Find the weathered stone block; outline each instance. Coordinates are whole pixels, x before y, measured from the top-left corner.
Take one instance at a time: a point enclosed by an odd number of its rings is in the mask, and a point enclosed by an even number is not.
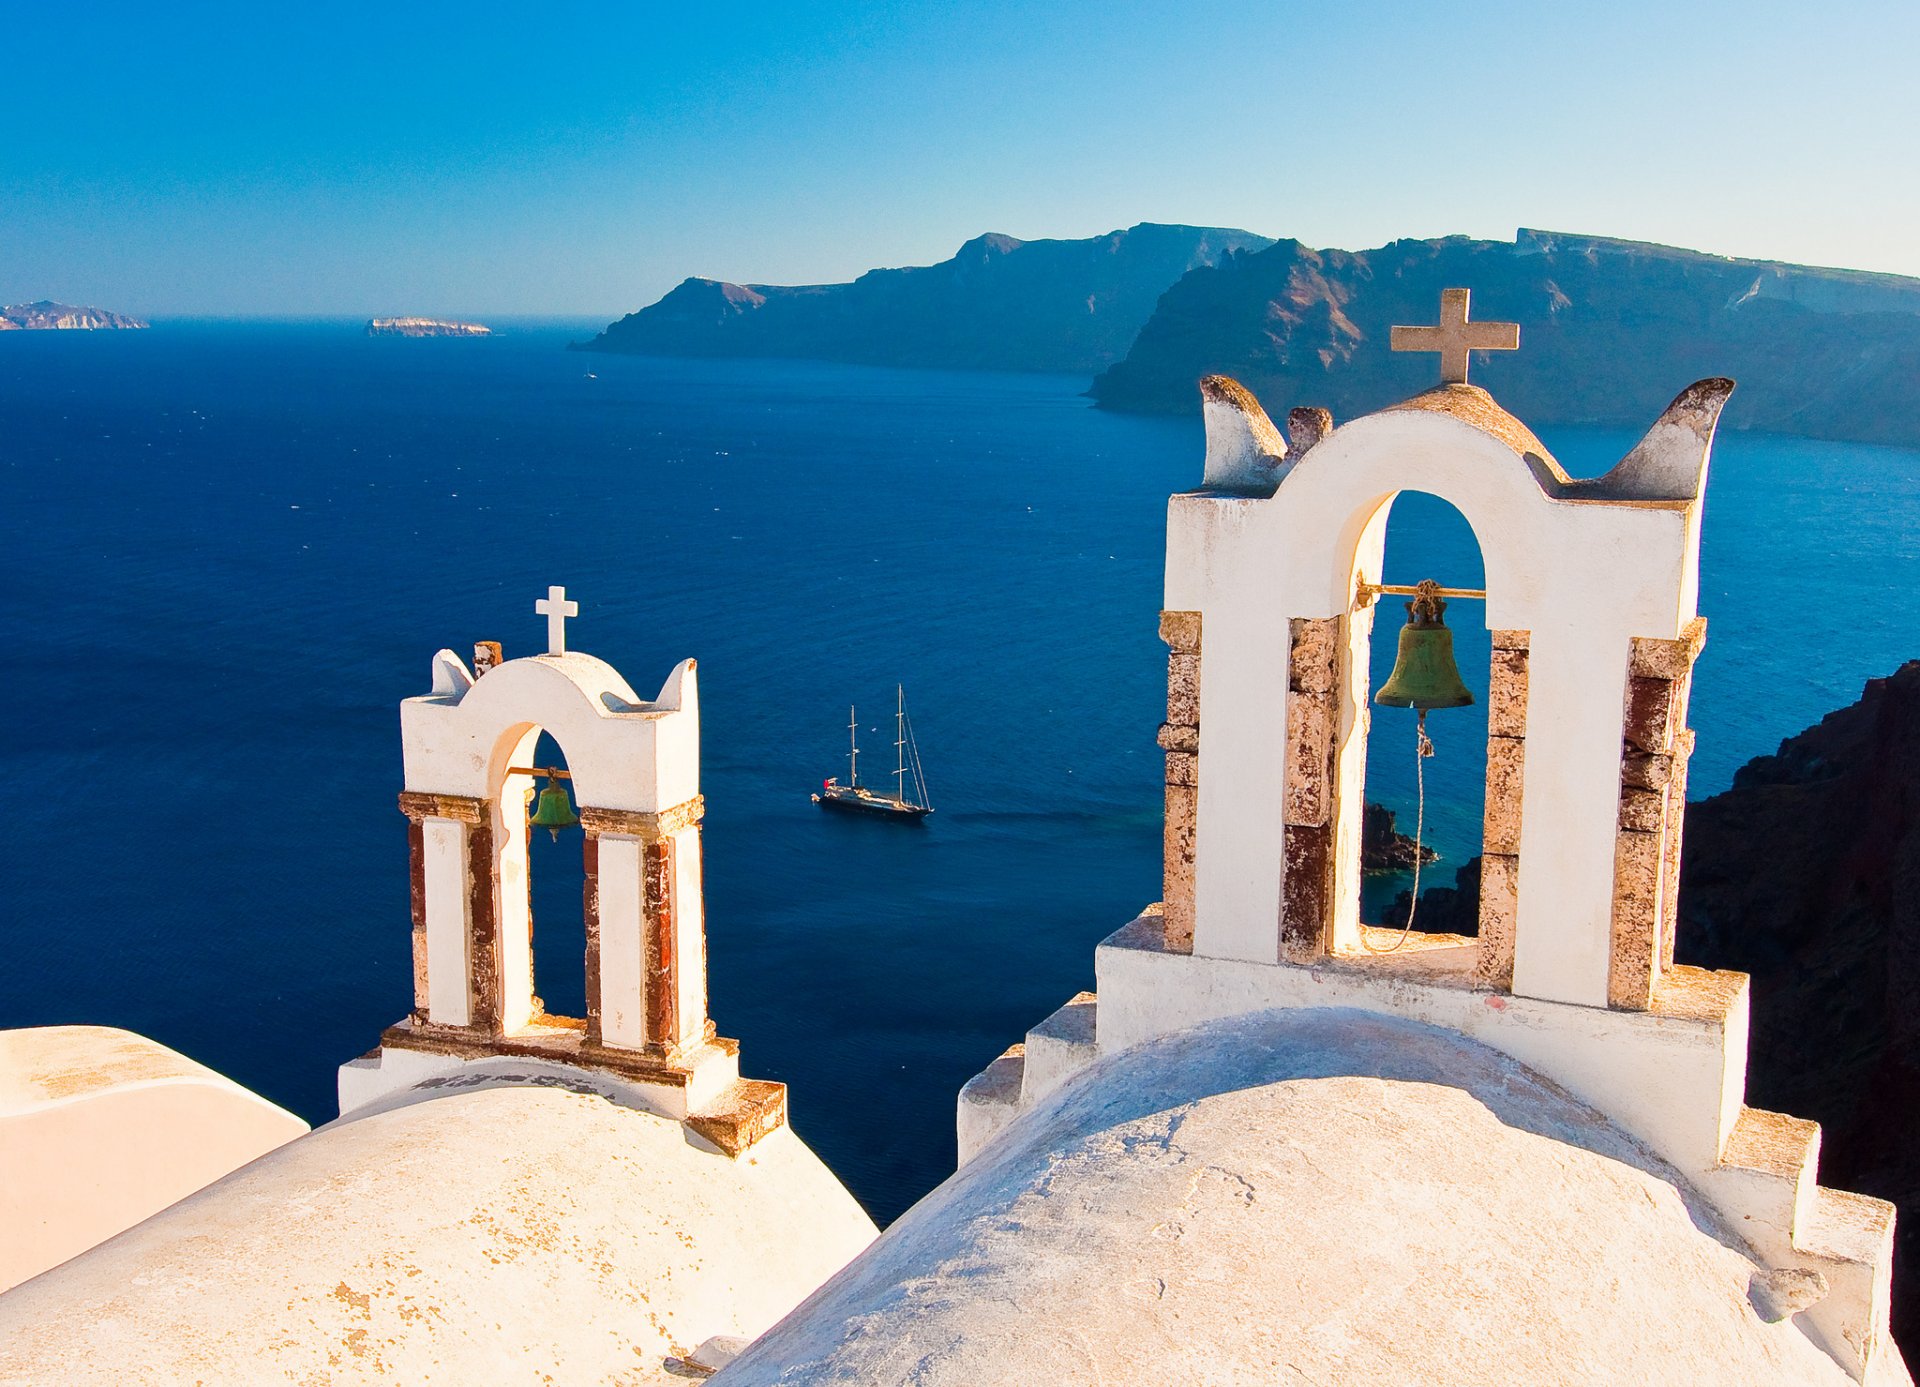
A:
[[[1288,437],[1291,451],[1291,460],[1297,463],[1306,453],[1333,431],[1333,417],[1330,411],[1322,407],[1295,407],[1289,411],[1287,418]]]
[[[1171,752],[1197,752],[1199,736],[1197,727],[1189,725],[1179,725],[1168,723],[1161,726],[1157,735],[1158,743],[1163,750]]]
[[[1622,737],[1629,748],[1648,753],[1659,753],[1668,751],[1676,729],[1674,717],[1678,700],[1676,680],[1634,675],[1629,677]]]
[[[1488,727],[1490,735],[1511,738],[1525,737],[1528,690],[1528,650],[1496,648],[1492,653],[1488,707]]]
[[[1176,652],[1169,655],[1168,674],[1168,695],[1166,721],[1171,724],[1194,726],[1199,724],[1200,701],[1200,657],[1196,654],[1185,654]]]
[[[477,679],[503,662],[503,651],[500,641],[483,640],[475,643],[473,650],[473,675]]]
[[[1197,786],[1197,756],[1191,753],[1179,752],[1169,752],[1166,756],[1166,771],[1165,780],[1168,785]]]
[[[1616,1009],[1645,1010],[1650,1006],[1659,952],[1658,929],[1662,914],[1660,891],[1664,835],[1624,830],[1617,833],[1608,1003]]]
[[[1174,650],[1182,653],[1197,654],[1201,643],[1201,613],[1188,611],[1163,611],[1160,615],[1159,631],[1161,640]]]
[[[1675,757],[1668,753],[1651,753],[1639,750],[1629,744],[1623,744],[1621,780],[1624,787],[1664,792],[1672,777]]]
[[[1530,631],[1495,629],[1490,632],[1492,648],[1496,650],[1510,650],[1527,651],[1530,646]]]
[[[1291,646],[1290,655],[1290,687],[1292,691],[1317,694],[1334,692],[1338,676],[1340,647],[1340,622],[1338,618],[1314,619],[1295,618],[1290,621]]]
[[[1320,826],[1330,822],[1332,799],[1332,751],[1337,708],[1333,694],[1290,693],[1286,698],[1287,743],[1282,822],[1289,825]]]
[[[1516,855],[1487,853],[1482,856],[1481,892],[1478,937],[1473,975],[1476,985],[1504,990],[1511,990],[1517,925],[1517,892],[1519,861]]]
[[[1630,786],[1622,786],[1618,828],[1637,832],[1658,833],[1664,829],[1666,808],[1670,792],[1658,792]]]
[[[1166,943],[1170,951],[1191,953],[1194,927],[1194,877],[1197,792],[1194,787],[1169,784],[1165,792],[1165,815],[1163,835],[1163,915]]]
[[[1281,936],[1282,955],[1293,961],[1310,961],[1326,955],[1331,926],[1333,866],[1332,859],[1333,833],[1331,824],[1322,826],[1288,825],[1284,830]]]
[[[1523,798],[1525,738],[1490,735],[1488,742],[1487,771],[1483,826],[1483,846],[1486,853],[1517,854],[1520,848]]]
[[[1672,680],[1685,677],[1700,654],[1706,638],[1706,620],[1697,616],[1688,624],[1679,639],[1634,638],[1631,643],[1629,673],[1634,676],[1660,678]]]

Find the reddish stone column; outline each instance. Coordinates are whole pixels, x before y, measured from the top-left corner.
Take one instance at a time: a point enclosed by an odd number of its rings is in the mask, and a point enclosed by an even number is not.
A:
[[[1163,925],[1167,950],[1191,954],[1194,934],[1201,641],[1201,613],[1162,611],[1159,636],[1169,647],[1167,717],[1157,738],[1165,753],[1165,814],[1163,836]]]
[[[1478,939],[1473,976],[1478,985],[1503,991],[1511,989],[1516,935],[1530,647],[1530,631],[1494,630],[1490,668],[1487,771],[1484,800],[1482,873]]]
[[[1693,734],[1685,725],[1692,667],[1705,641],[1705,620],[1697,617],[1678,640],[1636,639],[1632,642],[1624,711],[1620,803],[1616,841],[1609,1004],[1616,1009],[1648,1010],[1673,955],[1688,760],[1693,747]]]
[[[1342,618],[1294,619],[1290,623],[1289,680],[1285,703],[1286,762],[1283,808],[1283,850],[1280,933],[1281,956],[1292,961],[1310,961],[1327,955],[1332,940],[1336,793],[1336,743]]]
[[[495,912],[497,865],[494,859],[491,800],[421,792],[401,792],[398,807],[408,817],[413,931],[415,1000],[415,1021],[442,1025],[431,1016],[428,935],[431,910],[427,897],[426,828],[428,821],[447,821],[461,826],[466,856],[463,910],[469,935],[467,987],[470,1013],[465,1029],[490,1034],[497,1030],[497,948]]]

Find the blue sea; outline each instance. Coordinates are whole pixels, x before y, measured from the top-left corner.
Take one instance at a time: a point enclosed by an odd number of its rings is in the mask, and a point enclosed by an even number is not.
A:
[[[569,644],[609,659],[645,696],[687,655],[701,662],[712,1013],[752,1075],[788,1081],[795,1127],[884,1221],[952,1170],[954,1096],[966,1078],[1092,978],[1092,946],[1158,894],[1164,649],[1156,639],[1166,495],[1198,480],[1199,424],[1096,412],[1077,378],[587,356],[561,350],[598,323],[510,323],[491,341],[368,340],[353,323],[160,323],[146,333],[0,335],[0,685],[5,701],[0,1026],[100,1022],[148,1033],[319,1123],[334,1115],[333,1074],[410,1006],[408,903],[396,704],[427,689],[433,651],[498,638],[512,657],[545,648],[533,601],[558,582],[582,605]],[[1734,433],[1718,444],[1707,506],[1702,605],[1711,633],[1696,685],[1693,794],[1726,788],[1735,770],[1920,652],[1909,603],[1920,582],[1920,453]],[[937,811],[923,828],[824,815],[808,799],[823,777],[844,772],[847,705],[859,706],[866,771],[888,768],[895,683],[904,684]],[[1482,706],[1435,718],[1426,836],[1444,854],[1430,884],[1477,851],[1485,718]],[[580,1008],[579,838],[535,836],[537,989],[557,1013]],[[1444,504],[1410,492],[1393,511],[1387,580],[1480,584],[1472,533]],[[1381,711],[1368,791],[1413,822],[1411,715]],[[1544,429],[1541,435],[1575,474],[1602,471],[1634,441],[1626,433]],[[1463,670],[1484,693],[1487,638],[1474,604],[1454,604]],[[1390,663],[1397,606],[1375,634],[1376,682]],[[1371,882],[1374,909],[1405,882]]]

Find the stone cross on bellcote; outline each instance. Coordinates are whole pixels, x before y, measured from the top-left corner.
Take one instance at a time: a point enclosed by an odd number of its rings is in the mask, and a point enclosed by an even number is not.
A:
[[[1390,347],[1392,351],[1436,352],[1440,353],[1442,383],[1467,383],[1470,352],[1475,351],[1516,350],[1519,345],[1519,324],[1506,322],[1469,322],[1470,289],[1450,288],[1442,290],[1439,326],[1391,326]]]
[[[535,601],[535,613],[547,616],[549,649],[548,655],[561,655],[566,652],[565,635],[565,625],[567,618],[579,615],[579,606],[577,602],[567,600],[565,586],[549,586],[547,598]]]

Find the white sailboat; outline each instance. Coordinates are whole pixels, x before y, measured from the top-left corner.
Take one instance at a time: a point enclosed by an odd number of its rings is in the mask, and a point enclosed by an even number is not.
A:
[[[918,750],[904,707],[903,686],[896,685],[896,788],[892,794],[877,793],[857,782],[857,720],[853,706],[849,710],[849,781],[843,786],[834,776],[824,780],[822,790],[813,794],[812,800],[824,808],[901,817],[917,822],[933,811]]]

